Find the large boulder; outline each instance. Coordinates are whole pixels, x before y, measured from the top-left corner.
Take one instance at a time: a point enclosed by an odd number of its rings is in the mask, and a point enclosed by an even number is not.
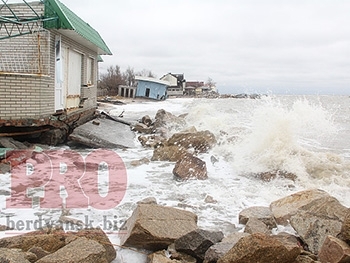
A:
[[[158,110],[155,116],[155,120],[153,125],[156,131],[160,130],[161,128],[165,128],[169,130],[181,130],[186,123],[183,117],[178,117],[169,112],[168,112],[163,109],[159,109],[161,110]]]
[[[216,144],[216,140],[214,135],[208,131],[202,131],[198,132],[196,131],[194,132],[186,132],[176,133],[169,139],[160,143],[154,144],[149,143],[145,138],[141,137],[142,143],[146,145],[148,144],[156,146],[153,154],[152,161],[178,161],[187,153],[194,150],[197,153],[202,153],[206,152]]]
[[[337,237],[346,242],[350,245],[350,208],[349,208],[342,224],[341,231],[341,233]]]
[[[275,219],[269,207],[259,206],[252,206],[254,207],[250,207],[243,210],[239,213],[239,223],[242,224],[247,224],[248,220],[251,218],[256,218],[261,221],[265,224],[271,229],[277,227]]]
[[[176,133],[167,141],[168,145],[176,145],[184,148],[187,149],[193,148],[197,153],[204,153],[206,152],[213,147],[216,143],[216,139],[214,134],[209,131],[205,130],[207,131],[202,131],[191,133],[193,132],[188,132]]]
[[[106,252],[106,258],[109,262],[113,261],[116,257],[116,251],[105,232],[103,231],[99,228],[95,228],[87,229],[89,228],[85,228],[75,233],[70,233],[75,237],[84,237],[88,239],[93,240],[99,243],[105,248]]]
[[[213,245],[219,242],[223,239],[224,235],[221,231],[217,232],[213,232],[201,229],[197,229],[190,232],[176,240],[175,241],[175,247],[176,251],[182,252],[192,256],[196,258],[201,262],[203,262],[206,251]]]
[[[275,201],[270,204],[270,208],[275,218],[277,223],[281,225],[287,225],[292,216],[301,211],[308,211],[312,213],[323,214],[327,214],[331,216],[331,218],[336,218],[342,221],[345,217],[346,211],[346,207],[342,206],[337,199],[331,196],[327,192],[317,189],[312,190],[307,190],[296,193],[280,199]]]
[[[0,248],[0,262],[3,263],[32,263],[26,258],[26,254],[20,250],[14,249]]]
[[[245,227],[245,228],[244,232],[247,233],[251,234],[256,233],[260,233],[271,234],[271,232],[267,225],[258,219],[254,217],[253,217],[249,219]]]
[[[206,251],[204,259],[204,263],[215,263],[229,251],[240,239],[244,237],[249,236],[249,235],[250,234],[246,233],[235,232],[230,235],[229,236],[224,238],[221,242],[217,243],[212,246]]]
[[[112,262],[107,259],[106,249],[99,243],[93,240],[82,237],[76,239],[57,251],[40,259],[35,263],[59,263],[63,262],[86,263],[107,263]]]
[[[177,146],[178,145],[160,145],[154,149],[153,155],[151,160],[154,161],[165,161],[176,162],[181,159],[187,154],[187,150],[185,148]]]
[[[194,213],[174,208],[162,206],[154,204],[138,204],[138,205],[131,216],[122,227],[127,230],[120,234],[120,241],[121,245],[152,250],[154,251],[158,250],[165,249],[178,238],[196,229],[197,229],[197,217]]]
[[[182,157],[183,158],[177,161],[173,170],[173,173],[176,178],[177,179],[182,180],[195,179],[204,180],[208,178],[206,165],[205,161],[203,161],[197,157],[196,157],[191,154],[186,154],[186,155]]]
[[[39,231],[34,231],[23,235],[8,237],[0,239],[0,247],[5,248],[17,248],[22,250],[27,251],[33,247],[39,247],[46,251],[51,253],[56,251],[64,246],[65,246],[65,235],[64,231],[58,230],[59,231],[48,232],[37,230]]]
[[[320,250],[319,255],[319,260],[323,263],[341,263],[350,262],[350,247],[348,244],[341,240],[329,235],[325,240]]]
[[[267,235],[260,233],[257,233],[244,237],[239,240],[234,247],[229,250],[226,254],[217,261],[219,263],[251,263],[255,262],[264,263],[293,263],[300,253],[300,249],[292,249],[292,250],[277,239],[272,236]]]
[[[317,254],[321,247],[327,236],[327,235],[331,235],[336,236],[340,231],[342,223],[340,219],[329,214],[325,213],[315,213],[308,211],[300,211],[291,217],[290,223],[302,240],[307,246],[312,253]]]

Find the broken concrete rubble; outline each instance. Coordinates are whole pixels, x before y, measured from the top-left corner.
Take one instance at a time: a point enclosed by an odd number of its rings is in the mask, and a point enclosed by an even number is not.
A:
[[[100,125],[94,125],[91,121],[84,124],[76,128],[69,136],[69,140],[82,144],[89,147],[96,148],[130,148],[135,147],[134,138],[134,133],[131,131],[129,126],[109,119],[99,119]]]

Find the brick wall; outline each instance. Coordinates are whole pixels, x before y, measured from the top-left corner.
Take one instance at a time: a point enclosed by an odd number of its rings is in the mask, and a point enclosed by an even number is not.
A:
[[[5,119],[38,118],[47,116],[54,113],[55,97],[55,35],[61,32],[54,30],[47,31],[42,29],[42,32],[3,40],[0,40],[0,119]],[[96,106],[97,78],[97,53],[85,47],[71,39],[63,35],[61,36],[62,44],[82,54],[82,84],[87,84],[87,66],[88,58],[93,59],[92,73],[92,84],[88,87],[82,87],[81,96],[84,99],[81,106],[85,108],[91,108]],[[12,9],[19,10],[22,15],[28,15],[31,11],[25,6],[18,4]],[[41,3],[34,4],[34,9],[39,13],[44,12],[44,7]],[[4,35],[4,31],[0,29],[0,35]],[[40,48],[40,53],[37,49]]]

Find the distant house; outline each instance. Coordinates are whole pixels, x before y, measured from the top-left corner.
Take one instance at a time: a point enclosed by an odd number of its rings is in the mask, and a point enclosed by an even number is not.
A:
[[[165,100],[168,96],[167,90],[170,84],[169,82],[163,80],[159,80],[154,78],[137,76],[136,75],[135,79],[137,82],[136,97],[140,97],[153,99],[158,100]]]
[[[168,88],[168,95],[171,96],[182,96],[184,93],[186,85],[186,81],[184,77],[184,74],[175,74],[169,73],[160,78],[162,80],[167,81],[171,84],[170,85]]]
[[[46,0],[38,2],[26,2],[15,4],[0,4],[0,115],[0,126],[34,126],[59,125],[53,122],[52,115],[67,114],[77,112],[79,118],[93,113],[96,106],[96,99],[98,68],[98,63],[101,59],[100,55],[111,55],[111,52],[97,31],[79,17],[72,11],[58,0]]]
[[[202,81],[187,81],[186,84],[185,90],[184,94],[187,95],[191,96],[196,95],[199,93],[202,93],[202,89],[200,89],[204,86],[204,82]]]

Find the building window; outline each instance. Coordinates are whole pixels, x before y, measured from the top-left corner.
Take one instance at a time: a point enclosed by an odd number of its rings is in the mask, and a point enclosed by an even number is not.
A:
[[[49,49],[50,45],[50,33],[45,30],[44,31],[40,31],[30,34],[24,36],[20,36],[12,38],[1,40],[0,51],[0,73],[32,74],[49,75],[50,63],[50,53]]]
[[[94,59],[89,57],[87,59],[87,65],[86,70],[87,68],[87,72],[86,76],[87,76],[86,82],[88,86],[90,86],[94,84]]]

